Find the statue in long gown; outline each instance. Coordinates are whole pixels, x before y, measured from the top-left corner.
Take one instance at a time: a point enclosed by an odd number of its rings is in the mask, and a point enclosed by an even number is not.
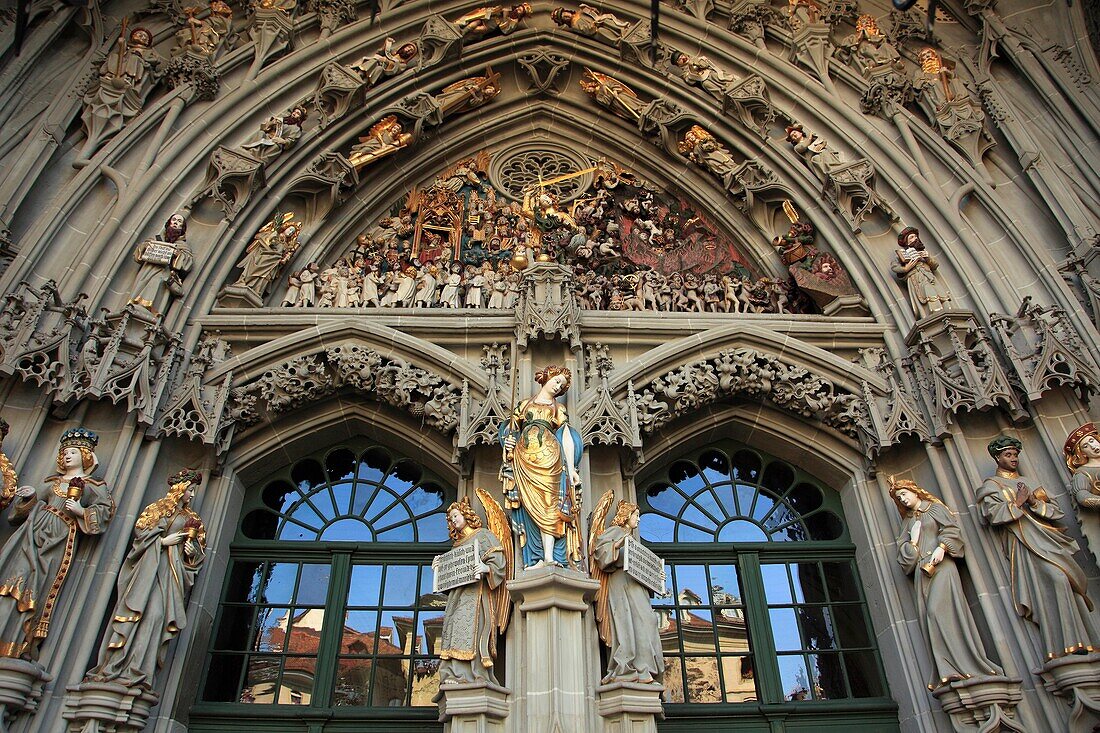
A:
[[[892,270],[898,278],[905,283],[914,314],[918,319],[923,318],[950,306],[951,294],[942,279],[937,276],[938,262],[927,250],[920,237],[919,231],[913,227],[906,227],[898,236],[897,260],[892,266]]]
[[[42,488],[23,486],[17,490],[9,511],[9,522],[20,525],[0,551],[0,657],[37,659],[41,641],[46,638],[57,600],[64,586],[81,535],[97,535],[104,532],[115,511],[115,504],[106,484],[90,475],[99,467],[94,451],[99,437],[82,427],[65,431],[61,438],[57,460],[58,473],[47,477]]]
[[[596,598],[596,619],[601,640],[610,647],[608,670],[602,682],[606,684],[615,681],[649,683],[661,677],[665,668],[659,629],[659,617],[650,604],[650,591],[625,572],[623,549],[627,535],[637,539],[636,533],[640,516],[638,505],[620,500],[610,527],[603,526],[615,493],[610,489],[599,501],[593,515],[589,538],[589,560],[591,576],[601,583]]]
[[[1013,601],[1018,614],[1038,625],[1045,657],[1049,660],[1071,653],[1086,654],[1094,650],[1100,640],[1091,600],[1087,597],[1087,577],[1073,557],[1079,546],[1056,522],[1063,517],[1063,512],[1049,497],[1044,488],[1035,486],[1018,472],[1021,441],[1003,435],[988,444],[988,451],[997,463],[996,474],[987,478],[978,492],[978,505],[983,517],[1000,535],[1004,553],[1010,564]]]
[[[480,568],[476,582],[451,589],[448,594],[441,639],[441,661],[439,671],[441,685],[471,682],[488,682],[499,685],[493,670],[497,649],[497,638],[507,627],[511,605],[505,584],[512,576],[512,544],[508,520],[502,507],[484,490],[478,489],[477,494],[486,512],[489,528],[485,527],[467,498],[451,504],[447,512],[449,532],[455,547],[478,542]]]
[[[960,575],[955,560],[963,557],[965,547],[955,514],[931,493],[909,480],[896,480],[891,475],[889,492],[903,520],[898,540],[897,561],[913,579],[917,590],[917,614],[923,626],[934,666],[932,679],[928,687],[932,690],[958,680],[988,676],[1003,676],[1003,670],[987,657],[963,591]]]
[[[3,443],[9,433],[10,425],[0,417],[0,511],[5,510],[15,497],[18,486],[18,479],[16,470],[7,455],[2,451]]]
[[[186,607],[189,592],[205,560],[206,533],[203,521],[189,506],[202,479],[201,472],[185,469],[171,476],[166,496],[147,506],[135,523],[133,544],[119,573],[117,584],[117,599],[108,630],[101,643],[97,666],[88,673],[87,679],[152,689],[155,683],[155,674],[163,664],[169,643],[187,626]]]
[[[298,237],[300,232],[298,223],[294,221],[292,214],[286,214],[280,221],[278,216],[259,230],[247,248],[245,254],[237,266],[243,270],[235,285],[248,289],[261,298],[265,295],[267,289],[278,276],[283,265],[287,263],[296,251],[299,245]]]
[[[143,241],[137,248],[134,256],[139,265],[138,273],[131,288],[130,302],[145,308],[155,315],[163,314],[173,298],[183,295],[183,279],[193,266],[193,254],[186,242],[186,219],[180,212],[170,216],[161,235]]]
[[[1071,474],[1070,485],[1070,492],[1074,499],[1081,528],[1093,555],[1100,558],[1100,432],[1092,422],[1083,425],[1071,433],[1064,444],[1064,454]]]
[[[566,408],[556,400],[567,391],[571,383],[571,371],[551,364],[537,372],[536,380],[542,387],[536,395],[516,405],[508,421],[501,426],[499,436],[505,453],[501,473],[507,506],[512,512],[513,525],[518,532],[525,567],[541,567],[548,564],[579,566],[581,560],[580,521],[581,481],[578,468],[583,449],[580,434],[567,423]]]

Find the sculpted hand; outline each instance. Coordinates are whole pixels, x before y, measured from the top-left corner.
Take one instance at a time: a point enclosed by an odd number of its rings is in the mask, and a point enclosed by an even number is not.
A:
[[[18,488],[16,492],[16,496],[20,498],[28,498],[32,497],[36,495],[36,489],[31,486],[23,486]]]
[[[184,544],[184,553],[190,556],[194,556],[197,552],[197,547],[195,542],[191,539],[187,539]]]
[[[509,435],[504,440],[504,447],[510,451],[514,449],[517,444],[516,437]]]
[[[64,506],[66,510],[76,517],[84,517],[86,512],[77,499],[67,499]]]
[[[919,521],[915,521],[910,530],[910,542],[915,545],[919,542],[921,531],[921,526]]]
[[[186,537],[186,533],[182,531],[179,531],[168,534],[161,538],[161,544],[164,546],[170,546],[178,544]]]
[[[944,559],[945,555],[945,550],[941,547],[937,547],[931,554],[930,562],[934,565],[938,565]]]

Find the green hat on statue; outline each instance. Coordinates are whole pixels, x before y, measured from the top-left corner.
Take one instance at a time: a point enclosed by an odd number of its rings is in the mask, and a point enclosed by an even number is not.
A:
[[[1022,442],[1015,438],[1008,436],[1000,436],[988,444],[987,450],[994,459],[1002,452],[1007,449],[1013,448],[1019,451],[1022,449]]]

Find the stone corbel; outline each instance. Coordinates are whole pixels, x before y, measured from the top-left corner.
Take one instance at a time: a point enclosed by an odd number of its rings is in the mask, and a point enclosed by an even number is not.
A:
[[[214,100],[220,88],[220,74],[208,55],[189,49],[170,59],[165,68],[164,79],[167,87],[174,90],[179,87],[189,87],[190,93],[185,100],[189,102]]]
[[[661,696],[665,688],[655,683],[643,684],[635,682],[615,682],[597,687],[597,709],[604,722],[605,733],[657,733],[656,721],[664,718]]]
[[[831,82],[829,72],[829,63],[835,50],[831,38],[831,30],[829,25],[823,22],[808,23],[793,31],[791,35],[791,48],[789,56],[790,63],[799,63],[811,70],[822,83],[827,84]]]
[[[1066,699],[1071,705],[1068,733],[1092,733],[1100,723],[1100,652],[1094,652],[1084,655],[1071,654],[1053,659],[1045,663],[1038,673],[1048,691],[1059,697]]]
[[[871,428],[869,435],[875,438],[868,447],[873,460],[881,451],[901,442],[905,436],[912,436],[924,442],[931,442],[931,435],[925,415],[914,396],[916,391],[911,383],[888,357],[882,347],[860,350],[870,367],[878,372],[888,385],[885,392],[876,391],[868,380],[863,380],[862,386]]]
[[[937,688],[932,693],[940,702],[943,709],[950,717],[955,733],[1028,733],[1015,716],[1015,708],[1022,698],[1021,679],[993,676],[958,680]]]
[[[156,693],[118,684],[85,681],[78,685],[67,688],[66,707],[62,715],[68,722],[68,733],[140,733],[144,730],[152,709],[160,700]]]
[[[1037,401],[1048,391],[1059,386],[1068,386],[1078,390],[1083,399],[1100,390],[1100,367],[1091,356],[1062,309],[1054,306],[1043,307],[1031,302],[1031,296],[1026,296],[1015,315],[991,314],[990,321],[1018,381],[1029,401]]]
[[[322,129],[343,116],[352,107],[360,107],[368,87],[360,75],[350,68],[337,62],[331,62],[323,68],[313,97],[313,103],[318,112]]]
[[[573,352],[581,348],[579,321],[579,310],[575,296],[575,287],[572,272],[568,267],[547,262],[533,263],[523,273],[523,286],[515,312],[516,323],[515,330],[517,345],[525,351],[530,340],[562,338]]]
[[[35,662],[5,657],[0,657],[0,729],[5,730],[14,718],[24,713],[33,714],[37,710],[43,691],[43,686],[54,678],[41,665]]]
[[[208,382],[207,373],[229,357],[229,346],[218,337],[205,337],[197,346],[182,379],[171,392],[151,431],[156,437],[173,436],[200,441],[206,445],[215,445],[224,428],[228,411],[229,392],[233,373],[229,372],[215,380]]]
[[[445,733],[503,733],[505,726],[505,720],[511,708],[509,701],[511,690],[485,682],[442,685],[435,699],[439,708],[439,720],[444,723]]]
[[[227,147],[219,145],[211,155],[206,176],[199,190],[191,199],[191,206],[209,196],[222,208],[225,219],[232,219],[245,205],[253,193],[265,185],[264,164],[255,158]]]
[[[75,353],[83,336],[88,319],[81,302],[88,296],[82,293],[69,302],[63,302],[54,282],[49,280],[38,289],[22,283],[14,296],[10,296],[0,319],[0,337],[4,350],[0,373],[17,375],[25,381],[30,381],[57,395],[66,389],[72,376]]]
[[[306,209],[303,214],[303,219],[307,221],[322,221],[332,209],[346,198],[347,194],[359,185],[359,176],[354,166],[340,153],[326,152],[312,162],[306,170],[295,178],[290,187],[290,193],[303,196],[306,200]]]
[[[249,36],[254,42],[254,61],[248,73],[248,78],[254,78],[271,57],[289,48],[291,35],[294,25],[294,19],[291,12],[278,7],[265,7],[261,4],[255,7],[252,22],[249,28]]]

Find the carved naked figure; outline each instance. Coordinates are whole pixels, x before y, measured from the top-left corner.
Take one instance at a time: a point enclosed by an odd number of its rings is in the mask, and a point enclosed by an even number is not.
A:
[[[269,163],[295,144],[302,134],[302,126],[308,114],[306,108],[297,105],[284,116],[273,116],[263,123],[259,131],[241,146],[242,150],[263,163]]]
[[[129,120],[140,114],[149,95],[159,80],[165,59],[152,46],[152,34],[146,28],[136,27],[127,34],[124,28],[113,51],[104,59],[93,82],[84,95],[84,109],[82,117],[87,135],[83,155],[88,158],[107,139],[123,128]]]
[[[147,309],[155,315],[163,314],[173,298],[183,296],[182,281],[194,264],[193,255],[186,241],[186,220],[182,213],[174,213],[167,221],[162,235],[144,241],[135,249],[134,257],[140,266],[131,289],[129,302]]]
[[[419,53],[419,49],[415,43],[409,42],[396,47],[395,38],[389,37],[385,39],[383,47],[373,55],[368,57],[364,56],[361,60],[351,65],[350,68],[356,71],[369,87],[375,86],[381,79],[394,76],[406,70]]]
[[[395,152],[411,144],[413,140],[413,135],[404,131],[403,127],[394,114],[384,118],[371,127],[367,135],[359,138],[359,142],[353,146],[349,155],[349,161],[359,170],[379,159]]]
[[[278,275],[280,270],[297,249],[299,232],[297,223],[288,218],[277,228],[272,221],[261,228],[247,248],[244,257],[237,265],[243,271],[234,285],[246,288],[261,298]]]
[[[513,525],[520,531],[524,568],[579,563],[581,555],[579,512],[581,493],[581,481],[578,468],[583,448],[580,434],[568,424],[565,407],[556,400],[567,391],[571,383],[571,371],[552,364],[535,373],[540,390],[532,397],[516,405],[508,421],[501,425],[499,437],[505,453],[501,474],[504,485],[506,505],[512,512]]]
[[[1003,670],[987,657],[964,593],[956,561],[964,556],[965,545],[954,513],[936,497],[910,480],[896,480],[890,476],[890,495],[903,519],[898,541],[897,561],[914,581],[917,591],[917,614],[923,626],[934,667],[929,689],[934,689],[958,680],[986,676],[1003,676]]]
[[[918,319],[926,317],[937,311],[950,307],[951,295],[945,284],[937,277],[938,262],[926,249],[916,228],[907,226],[899,235],[898,242],[899,248],[896,252],[897,260],[892,266],[892,270],[898,278],[905,282],[913,312]]]
[[[450,535],[456,547],[477,542],[480,566],[477,581],[449,590],[442,630],[439,673],[441,685],[474,682],[498,683],[493,668],[496,655],[498,635],[506,629],[510,611],[510,603],[505,583],[512,578],[512,543],[508,520],[501,506],[482,489],[476,491],[486,512],[489,528],[483,527],[482,521],[466,498],[450,505],[446,514]]]
[[[1003,436],[989,443],[988,451],[997,463],[997,472],[986,479],[978,492],[978,506],[985,521],[992,526],[1000,538],[1004,554],[1010,565],[1013,603],[1018,614],[1036,625],[1041,638],[1044,661],[1072,653],[1087,654],[1100,645],[1100,636],[1091,600],[1087,597],[1087,577],[1073,557],[1079,546],[1056,522],[1064,517],[1061,509],[1049,497],[1046,491],[1019,474],[1019,455],[1023,444],[1015,438]]]
[[[57,460],[58,473],[46,478],[44,487],[23,486],[17,490],[9,511],[9,522],[19,525],[0,551],[0,656],[37,659],[40,645],[49,632],[53,612],[70,570],[72,559],[81,535],[98,535],[105,531],[115,511],[115,504],[105,483],[91,476],[99,464],[94,452],[99,437],[84,428],[73,428],[62,433]]]
[[[1093,422],[1081,426],[1069,435],[1064,445],[1064,454],[1071,474],[1070,485],[1070,493],[1075,501],[1079,523],[1093,555],[1100,557],[1100,433]]]
[[[610,648],[607,673],[602,682],[606,684],[614,681],[648,683],[660,678],[665,669],[659,627],[659,618],[650,603],[650,592],[625,572],[623,548],[628,535],[636,540],[640,512],[636,504],[620,500],[611,525],[605,528],[604,523],[613,498],[613,491],[609,490],[601,499],[594,510],[589,542],[590,573],[601,584],[596,599],[596,615],[600,637]]]
[[[204,522],[189,506],[202,479],[201,472],[185,469],[168,478],[169,490],[165,497],[147,506],[135,523],[133,544],[118,575],[116,604],[100,648],[97,665],[87,675],[88,679],[150,689],[154,686],[156,673],[163,665],[168,645],[187,625],[186,611],[188,595],[205,560],[206,532]]]

